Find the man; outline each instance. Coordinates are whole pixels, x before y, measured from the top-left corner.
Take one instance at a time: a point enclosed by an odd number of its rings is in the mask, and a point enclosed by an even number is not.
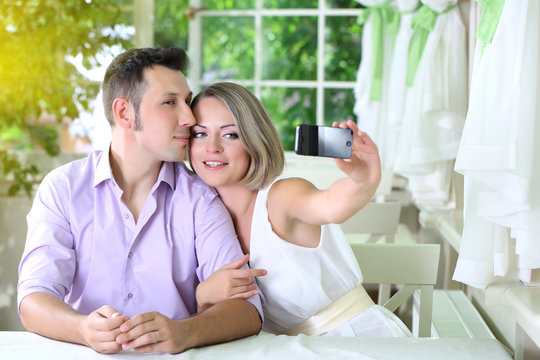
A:
[[[19,269],[18,301],[21,320],[27,330],[55,339],[87,345],[102,353],[115,353],[127,348],[142,352],[159,352],[178,353],[194,347],[226,341],[258,333],[262,320],[261,299],[258,294],[246,300],[236,299],[221,302],[197,314],[196,286],[225,264],[243,256],[228,213],[214,191],[182,166],[194,118],[189,107],[192,95],[183,73],[189,60],[182,49],[131,49],[116,57],[107,70],[103,84],[103,94],[106,116],[112,125],[112,139],[109,151],[91,153],[87,158],[70,163],[52,171],[42,181],[29,214],[27,241]],[[262,275],[261,271],[244,269],[254,275]]]

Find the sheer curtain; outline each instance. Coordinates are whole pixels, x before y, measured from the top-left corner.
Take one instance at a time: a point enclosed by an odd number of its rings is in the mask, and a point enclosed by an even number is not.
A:
[[[540,5],[539,0],[506,0],[499,19],[495,7],[504,1],[476,1],[485,6],[479,26],[480,32],[491,26],[493,30],[491,42],[477,41],[470,93],[469,108],[454,169],[464,175],[465,186],[464,209],[464,227],[454,279],[474,287],[483,288],[504,276],[530,282],[532,269],[540,268],[540,140],[540,93],[538,87],[540,83],[539,63]]]
[[[361,4],[365,6],[363,18],[362,47],[362,57],[357,74],[356,84],[354,89],[355,99],[354,113],[357,117],[357,123],[360,129],[366,132],[375,142],[379,148],[383,169],[388,169],[389,158],[387,137],[388,129],[388,105],[389,71],[391,60],[393,44],[393,38],[388,29],[388,23],[393,22],[395,14],[389,0],[356,0]]]
[[[395,159],[397,151],[397,145],[399,141],[402,121],[408,87],[406,85],[407,63],[407,56],[409,44],[413,31],[411,24],[412,19],[416,13],[419,5],[419,0],[396,0],[395,5],[400,18],[398,31],[394,42],[392,55],[390,60],[388,100],[388,118],[386,149],[385,165],[387,169],[393,169]]]
[[[427,36],[417,67],[411,72],[411,56],[408,60],[409,73],[415,73],[407,92],[400,134],[394,166],[394,171],[408,178],[410,189],[415,200],[420,203],[427,203],[436,206],[446,206],[449,200],[453,165],[457,152],[467,109],[467,62],[466,33],[457,4],[457,0],[422,0],[423,8],[419,10],[416,17],[417,25],[413,32],[421,31],[420,36]],[[409,52],[413,43],[411,39]]]

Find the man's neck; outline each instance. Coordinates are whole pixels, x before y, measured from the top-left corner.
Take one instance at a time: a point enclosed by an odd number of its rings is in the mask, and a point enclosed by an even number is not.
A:
[[[109,157],[113,176],[119,187],[123,190],[122,199],[131,212],[136,222],[139,215],[153,186],[157,180],[162,163],[161,161],[149,160],[142,156],[138,156],[137,152],[130,152],[124,147],[111,145]]]

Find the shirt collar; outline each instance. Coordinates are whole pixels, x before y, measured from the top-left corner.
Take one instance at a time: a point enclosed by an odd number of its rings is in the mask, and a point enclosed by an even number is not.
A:
[[[114,181],[111,168],[109,159],[110,149],[110,144],[107,150],[102,151],[100,156],[96,159],[97,163],[95,168],[94,181],[94,188],[102,182],[108,179],[112,179]]]
[[[96,160],[97,162],[94,178],[94,188],[102,182],[109,179],[115,181],[113,176],[112,171],[110,164],[110,145],[107,150],[102,152],[100,157]],[[162,164],[156,183],[158,186],[162,181],[168,184],[173,191],[176,183],[175,178],[175,163],[164,161]]]
[[[175,190],[175,186],[176,182],[175,177],[175,163],[164,161],[162,164],[158,178],[156,184],[160,184],[162,181],[168,184],[172,190]]]

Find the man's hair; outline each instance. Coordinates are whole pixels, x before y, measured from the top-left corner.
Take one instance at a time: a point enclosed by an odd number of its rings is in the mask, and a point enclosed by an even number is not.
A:
[[[282,144],[276,129],[269,115],[263,105],[255,95],[242,86],[227,81],[213,84],[200,92],[192,101],[190,108],[194,109],[201,100],[208,97],[214,97],[222,101],[232,114],[239,132],[239,136],[250,158],[250,165],[242,183],[254,190],[259,190],[269,185],[274,178],[282,173],[284,166],[284,153]]]
[[[156,65],[161,65],[173,70],[185,72],[189,65],[189,59],[185,51],[179,48],[172,48],[168,49],[160,48],[139,48],[128,50],[121,54],[115,57],[107,69],[102,86],[103,92],[103,100],[105,115],[110,124],[114,125],[115,121],[112,108],[113,103],[116,98],[123,97],[127,99],[134,107],[137,115],[138,113],[142,95],[145,89],[144,78],[143,72],[145,68],[150,68]]]

